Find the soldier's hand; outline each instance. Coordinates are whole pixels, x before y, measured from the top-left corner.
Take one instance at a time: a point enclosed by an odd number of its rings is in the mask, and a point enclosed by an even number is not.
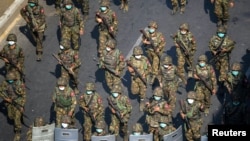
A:
[[[113,32],[114,30],[115,29],[111,26],[109,30],[111,31],[109,32]]]
[[[145,105],[147,107],[151,104],[148,102],[146,102]]]
[[[199,80],[201,79],[195,74],[193,74],[193,78]]]
[[[71,110],[68,114],[68,116],[72,117],[73,113]]]
[[[11,63],[7,60],[9,59],[3,58],[4,62],[7,63]]]
[[[79,34],[82,35],[84,34],[84,32],[83,28],[80,28]]]
[[[160,107],[159,106],[155,106],[154,108],[154,112],[158,112],[160,109]]]
[[[12,103],[12,99],[8,98],[4,99],[6,101],[9,103]]]
[[[87,112],[90,110],[86,107],[83,107],[84,111]]]
[[[186,115],[182,112],[180,112],[180,115],[182,119],[184,119]]]
[[[216,89],[213,89],[212,92],[213,95],[217,94],[216,93]]]
[[[19,109],[22,114],[24,112],[24,108],[23,107],[19,107],[21,108]]]
[[[234,2],[230,2],[229,5],[231,8],[234,7]]]
[[[101,18],[96,18],[96,20],[98,23],[102,23],[103,22]]]
[[[143,43],[148,45],[151,44],[150,42],[145,39],[144,41],[143,39]]]
[[[175,47],[178,48],[179,48],[179,46],[176,42]]]
[[[111,108],[111,111],[114,115],[115,113],[115,112],[114,108]]]
[[[119,76],[120,76],[120,72],[119,71],[115,71],[115,74]]]
[[[159,84],[162,89],[163,85],[160,81],[160,84]]]
[[[214,0],[210,0],[211,3],[214,3]]]

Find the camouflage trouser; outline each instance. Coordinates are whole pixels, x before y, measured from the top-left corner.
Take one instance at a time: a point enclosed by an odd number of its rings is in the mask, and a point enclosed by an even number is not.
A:
[[[21,120],[22,114],[19,109],[17,109],[14,105],[7,103],[5,103],[5,105],[7,109],[8,118],[12,120],[14,120],[14,131],[17,132],[19,131],[20,133],[22,126]]]
[[[210,100],[211,96],[211,92],[204,86],[198,86],[200,85],[196,86],[198,85],[195,86],[195,91],[197,95],[197,99],[200,103],[204,105],[204,110],[209,110],[211,102]]]
[[[85,16],[85,14],[88,15],[89,13],[89,0],[82,0],[82,11]]]
[[[149,133],[153,134],[153,141],[159,141],[159,133],[158,128],[160,127],[155,127],[149,126]]]
[[[146,89],[147,89],[145,85],[139,77],[132,76],[131,79],[131,93],[134,94],[138,94],[140,98],[141,99],[145,99]]]
[[[170,106],[172,111],[176,110],[175,109],[176,103],[176,94],[178,87],[178,86],[176,82],[166,82],[164,83],[163,84],[163,90],[165,97],[168,102],[168,103]]]
[[[222,57],[216,61],[215,65],[216,67],[215,66],[216,70],[220,71],[219,72],[219,79],[218,77],[219,82],[223,82],[227,76],[227,74],[229,70],[229,58],[227,56],[223,56],[225,57]]]
[[[155,52],[150,49],[148,49],[146,50],[147,56],[148,58],[151,63],[152,69],[152,75],[158,75],[159,69],[160,58],[159,58]]]
[[[61,77],[63,77],[67,79],[69,83],[71,80],[73,87],[77,87],[79,83],[78,79],[77,75],[78,77],[79,68],[76,68],[74,71],[76,78],[73,78],[73,76],[69,74],[69,73],[62,65],[61,68]]]
[[[46,27],[45,23],[44,26],[43,24],[40,28],[39,26],[40,30],[36,31],[33,31],[32,25],[27,25],[29,29],[33,39],[35,41],[36,45],[36,54],[41,53],[43,53],[43,47],[42,42],[43,44],[44,31]]]
[[[184,80],[185,78],[185,67],[184,69],[185,62],[187,65],[188,70],[189,70],[193,69],[190,67],[192,67],[190,63],[189,65],[188,62],[187,62],[185,57],[181,51],[181,50],[180,48],[176,48],[177,56],[177,70],[180,75],[182,76],[179,76],[183,78],[180,78]],[[192,64],[193,62],[193,55],[192,57],[190,54],[189,59],[191,62]]]
[[[191,120],[189,121],[191,126],[191,129],[187,130],[187,128],[185,128],[185,135],[187,140],[190,141],[199,141],[201,136],[200,132],[202,124],[203,124],[202,119],[197,119],[199,120],[195,119],[197,120]]]
[[[112,38],[109,34],[108,31],[103,30],[105,31],[103,31],[99,30],[99,43],[98,52],[101,57],[102,55],[102,54],[106,47],[106,43],[109,39],[113,39]]]
[[[79,50],[80,46],[79,43],[80,45],[80,34],[79,25],[75,25],[77,26],[68,27],[66,26],[62,26],[61,31],[61,38],[62,36],[61,40],[66,39],[68,39],[70,42],[72,38],[73,48],[75,50]]]
[[[116,115],[112,114],[111,117],[111,123],[109,127],[109,129],[110,133],[116,135],[114,136],[118,136],[120,130],[121,130],[123,134],[128,134],[128,122],[127,124],[129,117],[128,119],[129,115],[125,115],[125,118],[122,119],[124,119],[124,123],[121,123],[119,119],[118,119]]]
[[[173,11],[174,9],[178,9],[179,5],[179,4],[178,0],[171,0],[172,4]],[[180,5],[184,7],[185,7],[186,3],[186,0],[180,0]]]
[[[63,0],[55,0],[55,8],[60,8],[61,6],[61,2],[62,4]]]
[[[121,79],[113,74],[106,70],[105,73],[105,79],[106,83],[110,90],[111,88],[112,90],[113,85],[120,84],[121,84]]]
[[[219,20],[227,21],[229,18],[229,1],[227,0],[215,0],[215,7],[214,12]]]
[[[70,112],[69,108],[65,108],[55,107],[56,117],[56,127],[61,127],[62,120],[61,122],[61,120],[63,115],[68,115],[69,111]],[[75,123],[75,117],[73,116],[75,116],[73,112],[73,115],[71,117],[71,125],[74,125]]]

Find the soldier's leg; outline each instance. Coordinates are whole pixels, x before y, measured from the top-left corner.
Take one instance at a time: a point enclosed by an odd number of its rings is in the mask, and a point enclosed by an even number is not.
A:
[[[222,14],[222,10],[223,10],[221,6],[221,1],[216,0],[214,4],[215,6],[214,13],[216,14],[217,18],[217,26],[221,26],[222,25],[223,15]]]
[[[14,114],[13,116],[14,111],[13,113],[14,109],[14,107],[10,104],[9,103],[5,103],[5,104],[7,108],[7,114],[9,119],[13,120],[14,118]]]
[[[80,37],[79,30],[75,31],[76,30],[72,30],[71,34],[72,32],[72,37],[73,49],[79,51],[80,46],[81,42],[80,44],[81,40]]]
[[[172,112],[175,110],[176,104],[176,93],[177,89],[176,86],[172,86],[171,88],[170,86],[169,97],[170,95],[169,100],[169,102],[168,102],[171,108]]]
[[[111,72],[105,71],[105,77],[106,85],[108,86],[109,90],[111,90],[113,86],[112,76],[111,75],[113,74],[109,73]]]
[[[83,0],[82,5],[82,12],[84,16],[85,16],[89,15],[89,0]]]
[[[193,65],[194,56],[192,55],[190,55],[189,58],[191,64],[187,63],[188,73],[188,78],[192,78],[193,76],[193,67],[192,69]],[[186,60],[186,62],[187,62],[187,61]]]
[[[210,101],[211,95],[210,91],[206,89],[204,92],[204,112],[206,117],[209,113],[209,110],[211,102]]]
[[[138,78],[134,78],[132,75],[131,80],[131,93],[135,95],[139,94],[139,89],[140,91],[139,86],[139,85],[136,80]]]
[[[181,0],[180,3],[181,7],[180,5],[180,13],[183,14],[185,12],[186,0]]]
[[[120,0],[120,4],[121,2],[120,7],[121,10],[124,9],[125,4],[125,0]]]
[[[55,0],[55,4],[56,14],[59,15],[60,13],[61,4],[61,0]]]
[[[191,130],[189,129],[188,131],[186,128],[185,132],[185,136],[187,141],[195,141],[193,139],[193,135]]]
[[[225,79],[227,76],[227,74],[229,70],[229,62],[227,58],[224,58],[220,60],[220,67],[219,74],[220,72],[219,77],[219,82],[221,82],[225,81]]]
[[[101,57],[103,52],[104,51],[106,47],[107,37],[106,35],[107,33],[103,31],[100,31],[99,36],[99,43],[98,52],[98,56]]]
[[[178,10],[178,0],[171,0],[172,4],[172,14],[174,15]]]
[[[225,28],[227,28],[227,23],[229,19],[229,1],[224,1],[223,4],[223,11],[222,16],[223,14],[222,19],[223,20],[222,23]]]
[[[90,141],[91,140],[92,130],[92,122],[90,117],[86,115],[86,112],[84,115],[84,125],[83,123],[84,132],[83,137],[85,141]]]
[[[122,129],[123,137],[123,141],[128,141],[128,137],[129,133],[128,134],[129,130],[128,132],[128,125],[126,121],[124,124],[123,122],[121,129],[122,127],[121,131]]]
[[[127,12],[129,8],[128,5],[128,0],[124,0],[124,12]]]
[[[194,121],[190,121],[191,128],[192,130],[192,139],[195,141],[200,141],[201,135],[200,133],[202,124],[203,124],[202,119],[198,119]]]
[[[15,134],[14,141],[20,141],[21,135],[21,130],[22,126],[21,119],[22,115],[20,111],[18,109],[14,109],[16,110],[13,110],[14,114],[14,128]]]
[[[184,67],[185,61],[184,57],[182,55],[178,55],[177,53],[177,70],[179,74],[181,79],[185,81],[186,81],[185,75],[185,71]],[[182,82],[185,83],[187,82]]]
[[[116,135],[114,136],[118,136],[120,129],[120,123],[116,116],[113,114],[111,116],[111,123],[109,127],[109,131],[110,133]]]
[[[154,53],[152,53],[152,58],[153,56],[152,60],[153,58],[152,63],[152,74],[150,82],[150,84],[153,84],[157,75],[158,75],[159,67],[159,65],[160,61],[158,56]]]
[[[112,74],[111,77],[112,82],[112,86],[115,85],[121,85],[122,84],[121,80],[122,79]]]
[[[61,108],[57,107],[55,108],[56,116],[56,127],[57,127],[61,128],[61,124],[62,122],[61,123],[62,116],[67,114],[66,111]]]
[[[36,41],[37,45],[36,43],[36,51],[37,57],[37,61],[41,61],[42,56],[43,52],[43,46],[42,45],[43,41],[44,31],[40,32],[37,32]]]
[[[146,92],[147,88],[144,83],[140,80],[138,81],[140,81],[139,86],[139,90],[140,102],[139,100],[140,104],[140,111],[143,111],[144,107],[145,107],[144,102],[146,96]]]
[[[62,26],[61,31],[61,40],[67,40],[71,42],[71,37],[72,33],[71,28],[64,26]]]

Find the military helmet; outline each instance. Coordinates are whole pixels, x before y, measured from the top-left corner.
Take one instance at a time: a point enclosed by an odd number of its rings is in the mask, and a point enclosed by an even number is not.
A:
[[[163,96],[163,92],[162,88],[158,86],[158,87],[155,88],[153,92],[153,95],[156,96]]]
[[[239,70],[237,71],[241,70],[241,64],[237,62],[236,62],[232,64],[231,70]]]
[[[167,64],[172,64],[172,57],[170,56],[166,56],[163,60],[163,64],[169,65]]]
[[[40,127],[45,125],[45,121],[43,117],[36,117],[34,121],[34,127]]]
[[[12,72],[8,72],[6,75],[6,80],[16,80],[16,74],[15,73],[11,71]]]
[[[143,132],[143,129],[141,124],[139,123],[135,123],[137,124],[134,124],[132,128],[133,132]]]
[[[100,5],[101,6],[105,7],[109,7],[110,5],[110,0],[101,0]]]
[[[207,58],[206,55],[201,55],[198,57],[198,61],[203,61],[207,62]]]
[[[28,0],[28,3],[33,3],[38,4],[38,0]]]
[[[68,80],[64,77],[60,77],[59,79],[58,77],[57,84],[59,86],[67,86],[68,84]]]
[[[15,41],[16,43],[17,39],[17,36],[14,34],[12,33],[8,35],[6,41]]]
[[[106,46],[111,48],[114,49],[116,45],[115,41],[111,39],[106,42]]]
[[[64,115],[61,117],[61,121],[62,123],[66,123],[70,124],[71,123],[71,119],[70,116],[66,115]]]
[[[105,121],[103,120],[101,120],[97,122],[95,126],[95,128],[100,129],[104,129],[105,127]]]
[[[64,47],[64,50],[70,49],[71,45],[71,42],[67,39],[63,39],[62,41],[61,39],[60,45]]]
[[[223,26],[219,26],[217,29],[217,33],[226,33],[226,28]]]
[[[143,51],[141,47],[140,46],[136,46],[133,50],[133,55],[142,55],[143,53]]]
[[[149,27],[154,27],[156,30],[158,27],[158,25],[156,21],[151,21],[148,26]]]
[[[195,91],[189,91],[187,94],[187,98],[190,99],[195,99],[196,98],[196,94]]]
[[[87,82],[89,83],[86,83],[86,90],[93,91],[95,90],[95,84],[91,82]]]
[[[184,23],[180,25],[179,29],[182,30],[187,30],[188,31],[189,30],[189,26],[188,23]]]
[[[64,4],[63,2],[64,5],[73,4],[72,0],[64,0]]]
[[[122,93],[122,89],[121,85],[117,84],[113,86],[111,90],[111,93]]]

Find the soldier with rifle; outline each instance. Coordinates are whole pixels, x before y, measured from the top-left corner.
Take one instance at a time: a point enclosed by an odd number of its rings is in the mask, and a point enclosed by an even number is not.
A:
[[[121,52],[117,47],[116,49],[116,44],[114,40],[108,40],[106,44],[106,48],[103,52],[103,56],[100,58],[99,63],[99,67],[100,69],[104,69],[105,73],[105,77],[106,83],[109,89],[113,89],[111,88],[116,84],[121,84],[121,76],[123,71],[125,67],[125,63],[123,54]]]
[[[99,40],[98,53],[99,57],[102,57],[102,54],[105,49],[106,45],[106,42],[111,39],[115,40],[115,37],[117,33],[118,29],[118,20],[116,16],[116,14],[110,7],[110,0],[101,0],[100,5],[100,9],[97,11],[95,19],[98,24],[99,30]]]
[[[204,55],[200,55],[198,59],[198,63],[195,67],[194,72],[194,78],[196,81],[195,87],[195,91],[197,94],[196,100],[197,100],[204,105],[204,110],[206,117],[208,114],[211,103],[210,99],[211,95],[215,95],[217,91],[217,81],[216,77],[215,72],[212,65],[207,64],[207,57]]]
[[[189,91],[187,94],[187,98],[185,101],[181,100],[180,101],[180,105],[181,109],[180,113],[181,117],[184,121],[184,125],[185,135],[186,139],[189,141],[195,140],[196,141],[200,140],[201,136],[200,132],[203,122],[201,115],[201,111],[203,110],[203,107],[201,103],[197,100],[197,96],[196,92],[192,91]]]
[[[122,94],[122,86],[120,85],[114,85],[112,89],[111,90],[111,95],[107,98],[110,110],[111,110],[111,123],[109,127],[109,129],[110,133],[115,135],[117,137],[121,129],[123,135],[124,141],[128,141],[128,134],[129,136],[128,129],[128,121],[131,115],[132,107],[132,106],[128,97]]]
[[[151,66],[147,58],[143,54],[143,52],[140,46],[136,46],[133,50],[133,54],[130,58],[130,59],[126,61],[128,70],[130,72],[131,76],[131,93],[134,94],[138,94],[140,99],[139,98],[140,106],[140,111],[143,111],[144,105],[144,100],[146,95],[147,85],[147,78],[149,73],[151,69]]]
[[[14,141],[20,141],[21,135],[22,124],[21,121],[23,115],[24,117],[24,108],[26,101],[26,94],[25,85],[21,80],[17,78],[14,72],[8,72],[6,75],[6,79],[1,83],[0,88],[0,98],[2,98],[4,102],[4,104],[7,110],[7,115],[9,119],[14,121],[14,133],[15,131]]]
[[[23,80],[25,79],[24,68],[24,58],[25,58],[23,50],[18,44],[17,46],[17,38],[15,34],[11,33],[7,36],[6,42],[7,41],[8,43],[3,48],[0,53],[0,58],[4,61],[5,65],[5,74],[7,74],[9,72],[15,72],[15,74],[18,80],[19,79]]]
[[[95,88],[95,84],[91,82],[87,82],[89,83],[86,83],[85,91],[80,97],[79,102],[78,102],[81,108],[83,109],[84,123],[83,125],[84,131],[83,137],[85,141],[90,141],[91,139],[92,132],[92,128],[96,126],[96,122],[97,123],[104,120],[104,109],[102,97],[96,92]]]
[[[64,40],[61,41],[60,46],[60,50],[58,54],[59,55],[53,54],[53,55],[61,66],[61,77],[65,77],[67,79],[72,81],[72,86],[75,92],[75,94],[79,94],[78,85],[79,81],[78,80],[78,75],[79,69],[81,65],[81,61],[80,60],[78,51],[71,49],[70,45],[71,45],[69,40],[64,39]]]
[[[192,77],[193,67],[193,61],[194,55],[197,49],[196,48],[196,41],[192,33],[190,30],[188,23],[184,23],[180,25],[179,29],[176,34],[172,36],[176,48],[177,56],[177,63],[178,63],[177,67],[182,79],[184,80],[185,76],[185,67],[184,69],[185,64],[187,64],[188,76],[189,78]]]

